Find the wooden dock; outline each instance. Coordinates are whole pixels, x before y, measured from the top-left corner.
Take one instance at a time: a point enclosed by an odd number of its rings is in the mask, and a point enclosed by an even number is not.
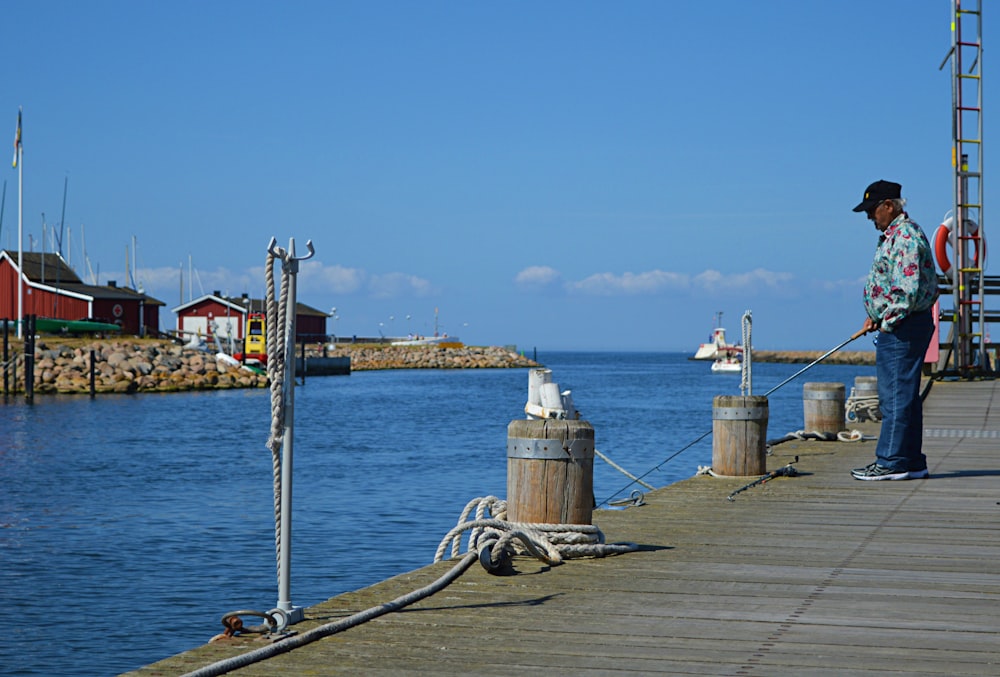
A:
[[[515,559],[516,576],[493,576],[476,564],[444,590],[404,609],[231,673],[241,675],[406,675],[617,674],[806,676],[887,675],[1000,675],[1000,381],[934,382],[925,405],[925,447],[932,479],[889,482],[858,482],[848,472],[874,459],[874,442],[791,441],[776,445],[767,465],[770,471],[795,460],[798,477],[780,477],[726,499],[751,479],[696,477],[647,494],[645,506],[594,513],[608,540],[640,543],[640,551],[601,559],[574,559],[553,568],[527,557]],[[306,609],[306,621],[293,627],[299,633],[389,601],[437,580],[454,562],[438,563]],[[266,645],[257,635],[207,645],[138,670],[134,675],[178,675]],[[878,424],[865,423],[857,428],[877,434]]]

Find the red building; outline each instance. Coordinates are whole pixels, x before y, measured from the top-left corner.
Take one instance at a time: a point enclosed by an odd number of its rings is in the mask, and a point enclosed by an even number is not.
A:
[[[18,278],[20,274],[23,299],[23,315],[70,320],[94,319],[117,324],[122,327],[122,334],[142,336],[159,333],[159,309],[164,303],[141,292],[109,282],[107,286],[101,286],[84,284],[69,265],[57,253],[22,252],[21,270],[18,266],[18,252],[0,249],[0,319],[16,320],[18,316]]]
[[[234,343],[243,341],[247,316],[252,313],[266,313],[265,301],[260,299],[251,299],[246,295],[236,298],[223,296],[218,290],[212,293],[173,308],[177,316],[177,331],[185,336],[196,335],[206,338],[215,337],[227,348],[225,343],[232,339]],[[327,314],[302,303],[296,303],[296,343],[304,342],[323,342],[327,340],[326,325]]]

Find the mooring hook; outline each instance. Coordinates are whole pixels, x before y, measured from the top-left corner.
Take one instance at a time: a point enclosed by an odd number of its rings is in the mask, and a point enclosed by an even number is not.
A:
[[[274,608],[269,611],[273,625],[269,631],[273,633],[279,633],[284,631],[288,627],[290,618],[287,612],[279,608]]]
[[[481,565],[488,571],[492,571],[499,567],[498,563],[494,561],[492,554],[492,550],[498,541],[495,539],[490,539],[480,544],[478,553]]]
[[[227,637],[233,637],[240,633],[243,629],[243,621],[239,616],[229,615],[222,618],[222,623],[225,628],[223,635]]]
[[[262,633],[267,632],[273,632],[278,623],[273,614],[273,611],[267,613],[251,610],[241,610],[228,613],[222,617],[222,623],[225,628],[224,635],[230,637],[245,631]],[[253,626],[245,629],[241,615],[257,616],[265,619],[266,626]]]
[[[293,262],[303,261],[312,258],[315,254],[315,250],[313,245],[311,239],[307,240],[306,245],[309,254],[302,256],[292,256],[289,251],[281,247],[277,246],[276,238],[272,236],[267,249],[268,253],[281,260],[286,264]]]
[[[508,569],[510,565],[512,555],[512,551],[506,546],[496,547],[499,542],[499,539],[491,539],[483,542],[479,549],[479,559],[482,566],[490,573],[496,573],[504,571]]]

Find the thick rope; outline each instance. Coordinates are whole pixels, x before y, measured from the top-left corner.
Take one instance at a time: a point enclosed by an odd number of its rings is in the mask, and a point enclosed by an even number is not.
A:
[[[453,558],[458,556],[462,532],[470,531],[470,551],[453,567],[435,582],[391,601],[244,654],[217,662],[186,674],[182,677],[214,677],[267,659],[351,628],[378,617],[403,608],[432,595],[450,585],[478,559],[483,560],[485,550],[495,560],[519,546],[548,564],[555,565],[570,557],[600,557],[638,550],[638,545],[633,543],[605,544],[603,534],[596,526],[588,525],[510,523],[498,518],[506,516],[506,502],[493,496],[470,500],[461,514],[458,525],[445,536],[435,556],[435,562],[441,561],[449,543],[453,544]],[[475,520],[468,519],[475,510]]]
[[[551,565],[561,564],[564,559],[578,557],[601,557],[638,550],[638,545],[633,543],[606,544],[604,534],[594,525],[507,522],[504,518],[506,514],[506,502],[492,496],[474,499],[467,504],[457,524],[442,540],[435,555],[435,562],[441,561],[450,544],[453,558],[457,556],[461,547],[461,537],[466,531],[470,532],[468,550],[475,551],[490,543],[492,561],[501,561],[506,549],[529,554]],[[477,510],[477,519],[467,520],[473,509]],[[495,518],[487,513],[496,514]]]
[[[275,257],[269,249],[265,266],[266,304],[266,317],[267,371],[270,389],[270,396],[272,418],[269,438],[266,445],[270,450],[272,455],[276,572],[280,580],[281,542],[281,457],[285,420],[285,391],[286,339],[284,328],[285,324],[289,277],[289,273],[282,267],[280,299],[275,300],[274,268],[277,262]]]
[[[842,431],[836,433],[830,432],[798,430],[787,434],[783,437],[767,441],[766,444],[768,448],[775,445],[794,440],[808,440],[849,442],[868,441],[878,439],[874,436],[866,436],[860,430]]]
[[[275,298],[274,268],[276,259],[269,250],[265,266],[266,302],[266,340],[267,362],[266,366],[270,389],[272,418],[270,436],[266,445],[273,452],[280,450],[284,423],[284,339],[283,332],[279,332],[279,306]]]
[[[853,413],[856,419],[866,418],[875,421],[880,421],[882,417],[879,404],[879,400],[877,396],[863,397],[857,397],[853,395],[845,400],[845,410],[849,417]]]
[[[654,490],[656,488],[630,473],[610,459],[610,458],[595,448],[594,452],[597,456],[624,475],[635,482],[650,490]]]
[[[478,553],[470,553],[443,576],[433,583],[389,602],[357,613],[349,617],[332,622],[242,655],[219,661],[187,674],[182,677],[214,677],[267,659],[303,646],[328,636],[341,632],[388,613],[396,611],[432,595],[446,587],[468,569],[478,558]]]
[[[743,356],[741,372],[741,396],[752,396],[752,345],[751,341],[752,327],[752,316],[749,309],[744,312],[741,325],[742,329],[742,334],[741,338],[743,347]]]

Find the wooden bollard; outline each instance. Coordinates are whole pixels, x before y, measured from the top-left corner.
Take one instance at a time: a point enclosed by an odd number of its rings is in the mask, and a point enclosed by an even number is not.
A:
[[[854,384],[854,398],[878,398],[877,380],[877,376],[856,376]]]
[[[594,502],[593,483],[594,430],[588,422],[580,420],[543,419],[535,420],[512,420],[508,427],[507,466],[507,520],[515,522],[567,524],[591,524]]]
[[[837,433],[845,429],[845,386],[841,383],[830,383],[810,382],[803,385],[804,428],[805,432]]]
[[[720,395],[713,398],[713,447],[712,470],[719,475],[732,476],[762,475],[766,473],[766,437],[769,410],[767,396],[732,396]]]

